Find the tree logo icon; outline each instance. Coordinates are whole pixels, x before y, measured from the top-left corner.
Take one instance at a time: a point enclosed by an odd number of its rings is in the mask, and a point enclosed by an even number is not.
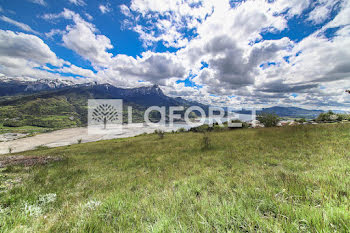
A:
[[[123,103],[121,99],[89,99],[88,104],[88,134],[108,134],[106,133],[116,134],[121,133],[121,130],[123,121],[122,117],[123,109]]]
[[[119,115],[118,110],[113,106],[109,104],[101,104],[94,109],[92,113],[92,119],[97,122],[103,122],[104,128],[105,130],[107,127],[107,123],[112,123],[118,120],[120,116]]]

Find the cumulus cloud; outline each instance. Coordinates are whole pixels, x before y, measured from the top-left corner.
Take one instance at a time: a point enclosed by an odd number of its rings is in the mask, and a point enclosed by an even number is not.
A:
[[[186,96],[192,99],[201,100],[210,103],[235,103],[239,102],[254,105],[265,103],[274,104],[298,104],[316,105],[322,101],[328,96],[331,100],[326,103],[334,103],[338,100],[343,102],[347,97],[334,91],[330,91],[328,87],[323,87],[323,83],[331,82],[335,84],[349,85],[348,80],[349,74],[348,53],[343,48],[349,47],[349,2],[324,0],[312,1],[287,0],[269,1],[245,1],[234,3],[230,1],[216,1],[212,0],[202,1],[191,0],[177,1],[132,0],[130,6],[120,5],[120,11],[125,17],[123,27],[137,32],[145,47],[150,47],[162,42],[164,46],[178,48],[177,52],[166,58],[158,54],[152,54],[152,60],[146,56],[135,59],[127,56],[117,55],[113,61],[118,61],[119,65],[112,67],[115,74],[161,83],[169,94]],[[303,20],[299,15],[307,14],[307,21],[318,24],[328,21],[333,13],[338,14],[325,26],[300,42],[294,42],[287,38],[268,41],[264,41],[261,34],[265,32],[277,33],[287,29],[289,20],[293,18]],[[191,73],[193,77],[191,81],[202,87],[187,87],[182,83],[178,83],[170,76],[186,78]],[[332,39],[327,38],[325,33],[328,28],[336,29]],[[176,61],[176,65],[174,71],[163,64],[171,64],[171,60]],[[151,66],[158,67],[160,71],[155,73],[149,72]],[[336,98],[335,94],[340,95],[342,99]],[[174,72],[182,69],[186,72]],[[167,71],[162,74],[161,70]]]
[[[5,74],[9,76],[29,76],[38,78],[47,76],[47,73],[41,71],[36,68],[47,65],[45,64],[50,64],[58,67],[69,63],[67,63],[61,59],[57,58],[56,54],[39,38],[37,36],[21,33],[17,33],[10,31],[0,30],[0,59],[1,73]]]
[[[350,106],[350,96],[344,92],[344,88],[350,88],[350,53],[346,48],[350,47],[350,1],[312,0],[243,1],[189,0],[132,0],[129,5],[120,5],[119,9],[123,16],[123,27],[138,33],[140,39],[143,43],[146,51],[135,57],[116,53],[112,55],[113,43],[93,24],[84,20],[79,14],[67,9],[57,14],[45,14],[43,18],[54,22],[64,18],[68,24],[64,29],[53,29],[45,34],[49,38],[60,38],[63,46],[72,50],[91,63],[95,71],[84,69],[70,64],[61,66],[56,71],[74,74],[103,82],[109,82],[118,86],[131,87],[154,83],[160,84],[167,94],[216,105],[243,104],[256,106],[264,104],[273,105],[331,106],[335,105]],[[295,20],[317,26],[318,30],[299,41],[294,41],[282,35],[288,36],[288,20]],[[0,64],[17,65],[21,67],[32,63],[44,65],[43,61],[28,57],[23,60],[7,55]],[[146,49],[150,47],[154,49],[160,42],[166,47],[173,47],[175,52],[153,52]],[[281,34],[274,40],[264,40],[264,33]],[[106,14],[110,9],[108,5],[100,5],[99,10]],[[189,79],[193,86],[189,86],[177,81]],[[79,0],[69,0],[78,4]],[[86,14],[84,18],[91,20]]]
[[[64,46],[74,51],[83,58],[90,61],[93,66],[97,70],[97,74],[70,67],[70,68],[63,68],[59,71],[74,71],[75,74],[84,74],[84,77],[89,77],[120,86],[127,87],[137,86],[142,85],[137,81],[142,80],[151,83],[165,84],[167,79],[182,79],[188,71],[182,64],[179,57],[171,53],[156,53],[148,51],[135,58],[122,54],[114,55],[106,51],[113,48],[109,38],[103,35],[98,34],[98,31],[94,25],[85,21],[76,13],[65,8],[63,12],[56,14],[47,14],[43,16],[47,20],[57,20],[61,18],[72,20],[73,24],[69,24],[65,30],[54,29],[45,35],[51,37],[55,35],[61,35]]]
[[[178,0],[170,1],[161,1],[133,0],[129,9],[125,4],[120,6],[122,12],[129,20],[125,21],[127,27],[136,32],[140,35],[140,39],[144,42],[144,47],[148,47],[158,42],[162,42],[167,47],[174,47],[178,48],[186,46],[188,40],[184,34],[195,33],[194,31],[197,25],[199,25],[199,21],[203,20],[207,15],[211,13],[213,2],[207,1],[182,1]]]
[[[40,33],[34,30],[28,25],[14,20],[5,16],[1,16],[0,19],[1,20],[8,23],[18,27],[25,31],[30,32],[36,34],[40,34]]]
[[[153,83],[160,83],[164,84],[164,81],[168,79],[175,78],[177,79],[182,78],[186,75],[186,69],[181,63],[175,55],[168,53],[162,53],[144,52],[142,56],[135,59],[129,56],[121,55],[116,56],[113,60],[113,64],[110,68],[116,70],[123,76],[132,77],[143,80],[150,81]]]
[[[9,77],[17,77],[37,79],[58,78],[63,79],[67,79],[82,82],[97,81],[99,79],[95,73],[88,69],[84,69],[71,64],[71,63],[57,57],[56,55],[43,40],[36,36],[23,33],[18,33],[10,31],[0,30],[0,73],[1,73]],[[78,75],[79,80],[74,76]]]
[[[111,59],[112,54],[105,51],[113,48],[110,39],[103,35],[99,35],[95,34],[96,30],[93,25],[84,21],[75,21],[75,25],[67,27],[67,31],[63,35],[62,39],[66,47],[74,51],[81,56],[86,59],[97,65],[103,66],[109,63]]]
[[[83,58],[90,61],[93,65],[98,66],[107,66],[111,61],[112,54],[106,51],[113,48],[110,39],[103,35],[97,34],[97,30],[94,25],[82,19],[80,15],[68,9],[64,9],[64,11],[58,14],[47,14],[43,16],[45,19],[52,20],[62,18],[68,19],[72,20],[74,24],[68,25],[64,31],[56,30],[51,30],[46,36],[52,36],[58,34],[62,34],[63,45],[68,48],[72,50],[78,54]]]
[[[9,31],[0,30],[0,52],[1,56],[4,56],[8,58],[23,59],[41,65],[49,63],[55,66],[59,66],[63,64],[62,60],[58,59],[54,52],[51,51],[51,50],[39,37],[22,33],[17,33]]]

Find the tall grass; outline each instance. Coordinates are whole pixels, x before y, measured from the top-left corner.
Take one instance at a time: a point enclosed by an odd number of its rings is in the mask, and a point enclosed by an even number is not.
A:
[[[161,141],[156,133],[137,137],[26,152],[27,155],[60,156],[65,159],[59,162],[29,168],[17,167],[2,172],[1,182],[7,187],[0,194],[0,232],[190,232],[350,232],[350,201],[349,197],[350,183],[350,124],[325,125],[238,130],[210,133],[211,145],[210,150],[202,150],[203,135],[199,133],[168,134]],[[7,185],[9,180],[16,181],[11,187]],[[53,197],[48,201],[41,201],[45,197]]]

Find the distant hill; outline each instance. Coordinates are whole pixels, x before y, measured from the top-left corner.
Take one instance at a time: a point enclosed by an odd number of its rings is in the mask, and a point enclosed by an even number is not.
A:
[[[263,107],[262,112],[274,113],[280,116],[281,117],[303,118],[312,119],[316,118],[318,115],[324,112],[323,110],[309,110],[301,108],[295,107],[283,107],[273,106],[275,107],[268,108],[264,108]]]
[[[273,106],[275,107],[265,108],[257,111],[257,115],[263,112],[268,113],[272,113],[276,114],[281,117],[300,118],[313,119],[317,117],[317,116],[325,111],[321,110],[309,110],[301,108],[295,107],[285,107]],[[243,110],[238,112],[238,113],[243,114],[251,114],[251,110]]]

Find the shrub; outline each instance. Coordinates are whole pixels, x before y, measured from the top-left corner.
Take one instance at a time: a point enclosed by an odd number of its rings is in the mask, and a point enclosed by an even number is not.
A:
[[[179,132],[186,132],[186,129],[184,128],[180,128],[176,131]]]
[[[208,132],[210,127],[208,126],[210,125],[205,124],[203,125],[201,125],[196,127],[192,127],[189,131],[194,132]]]
[[[163,140],[165,132],[161,130],[155,130],[155,134],[157,134],[161,140],[162,138]]]
[[[43,145],[38,145],[40,146],[36,146],[35,149],[38,150],[45,150],[50,149],[50,147]]]
[[[326,112],[328,113],[321,113],[316,119],[317,122],[324,122],[341,121],[345,119],[349,117],[345,114],[336,114],[331,111]]]
[[[25,122],[21,120],[17,119],[5,119],[3,123],[3,126],[8,127],[21,127],[25,125]]]
[[[303,123],[307,122],[305,118],[301,118],[301,119],[296,120],[296,122],[303,124]]]
[[[273,127],[277,126],[277,125],[280,120],[279,116],[273,113],[267,113],[263,112],[257,116],[257,120],[261,123],[266,127]]]
[[[340,121],[345,120],[349,120],[349,115],[347,114],[337,114],[339,122]]]

